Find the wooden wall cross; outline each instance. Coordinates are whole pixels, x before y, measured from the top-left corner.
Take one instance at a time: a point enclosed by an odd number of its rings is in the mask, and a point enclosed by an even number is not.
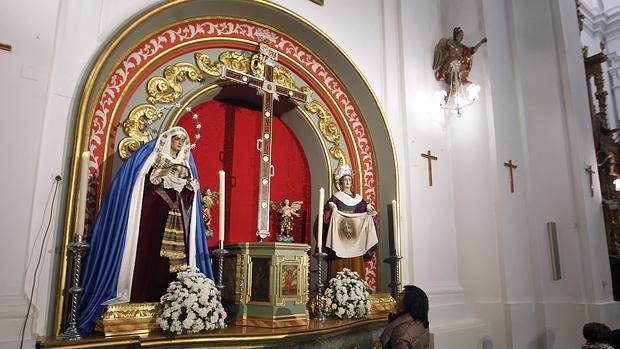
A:
[[[513,170],[517,168],[517,166],[512,163],[512,160],[510,160],[506,163],[504,163],[504,166],[509,168],[510,178],[510,187],[511,193],[514,193],[514,181]]]
[[[428,149],[427,153],[421,153],[421,156],[427,159],[428,166],[429,186],[431,186],[433,185],[432,176],[432,160],[438,160],[438,157],[431,155],[431,151],[429,150]]]
[[[8,44],[0,43],[0,50],[11,51],[12,51],[12,46]]]
[[[591,196],[592,198],[594,196],[594,192],[593,179],[592,177],[595,172],[593,170],[591,165],[589,165],[585,170],[586,172],[589,176],[589,182],[590,186]]]

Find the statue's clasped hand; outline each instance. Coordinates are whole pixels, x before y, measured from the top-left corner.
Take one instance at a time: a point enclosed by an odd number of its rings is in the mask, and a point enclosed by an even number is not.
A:
[[[373,205],[369,204],[367,206],[367,211],[371,216],[375,216],[377,213],[377,212]]]
[[[198,181],[194,178],[192,178],[188,180],[186,186],[191,189],[195,191],[200,189],[199,188]]]

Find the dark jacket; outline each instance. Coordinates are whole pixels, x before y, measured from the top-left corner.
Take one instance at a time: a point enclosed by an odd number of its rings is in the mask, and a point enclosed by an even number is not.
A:
[[[421,322],[413,319],[410,314],[403,314],[394,320],[388,323],[381,336],[380,339],[384,349],[428,349],[430,345],[430,334],[429,330],[425,328]]]

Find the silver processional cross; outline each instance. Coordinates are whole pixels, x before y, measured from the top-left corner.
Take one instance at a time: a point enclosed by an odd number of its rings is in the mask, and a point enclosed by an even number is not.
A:
[[[279,85],[274,82],[274,71],[275,63],[278,58],[278,53],[267,45],[262,43],[260,44],[259,59],[264,63],[263,76],[259,77],[231,69],[224,66],[221,67],[220,76],[222,79],[231,80],[257,89],[263,95],[262,110],[262,125],[261,136],[257,141],[257,149],[260,153],[259,193],[258,200],[258,224],[256,235],[260,237],[261,241],[270,235],[269,230],[270,186],[271,178],[274,174],[274,168],[271,162],[273,99],[278,100],[280,95],[305,103],[309,102],[310,95]]]

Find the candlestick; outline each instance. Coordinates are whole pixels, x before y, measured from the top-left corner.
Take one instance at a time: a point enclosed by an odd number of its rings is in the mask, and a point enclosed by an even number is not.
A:
[[[317,276],[317,288],[318,288],[317,292],[316,305],[314,316],[316,320],[321,321],[327,320],[322,312],[322,305],[323,307],[322,300],[323,285],[322,272],[322,262],[328,254],[320,251],[314,254],[317,260],[318,271]]]
[[[88,179],[89,175],[88,166],[90,155],[90,151],[86,151],[82,153],[80,159],[79,182],[78,190],[77,211],[77,218],[76,223],[75,234],[80,241],[83,236],[84,232],[85,217],[86,211],[86,200],[88,189]]]
[[[321,187],[319,191],[319,209],[317,227],[317,249],[318,253],[322,253],[322,243],[323,237],[322,239],[323,231],[323,226],[324,204],[324,199],[325,193],[324,188]]]
[[[223,262],[225,257],[229,252],[224,247],[224,242],[223,240],[219,240],[218,248],[213,251],[214,255],[217,257],[218,261],[218,275],[216,287],[222,292],[222,291],[225,287],[223,284]]]
[[[401,291],[401,274],[400,270],[401,266],[401,259],[403,258],[400,253],[401,251],[401,237],[399,220],[400,220],[397,200],[392,200],[392,214],[393,228],[394,254],[385,259],[383,262],[390,264],[391,283],[388,285],[391,289],[391,294],[396,300]]]
[[[69,322],[67,327],[64,332],[57,337],[58,340],[66,340],[73,341],[82,339],[82,336],[79,331],[77,326],[79,297],[83,290],[83,288],[79,287],[80,281],[80,277],[82,266],[82,258],[85,256],[90,245],[83,241],[79,240],[76,242],[69,243],[69,250],[72,255],[73,253],[73,271],[72,275],[71,286],[68,290],[68,292],[71,296],[71,306],[69,316]]]
[[[225,233],[225,172],[221,169],[219,172],[219,235],[219,241],[224,241]]]

